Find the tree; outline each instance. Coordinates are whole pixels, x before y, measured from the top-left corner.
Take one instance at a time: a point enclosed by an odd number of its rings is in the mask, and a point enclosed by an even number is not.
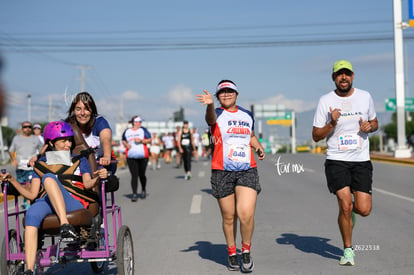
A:
[[[397,116],[395,111],[392,115],[392,122],[384,126],[384,132],[387,138],[392,138],[395,140],[397,140]],[[406,138],[413,134],[414,134],[414,120],[408,121],[406,119],[405,127],[407,136]],[[409,115],[414,118],[414,112],[410,112]]]
[[[10,146],[11,143],[13,138],[16,134],[16,133],[12,128],[5,126],[0,126],[2,127],[3,141],[4,146]]]

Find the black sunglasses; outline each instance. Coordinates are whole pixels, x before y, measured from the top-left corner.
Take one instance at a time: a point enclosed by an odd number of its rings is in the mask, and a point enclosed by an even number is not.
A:
[[[22,126],[22,128],[32,128],[32,126],[30,125],[24,125],[26,126]]]
[[[341,70],[335,73],[335,77],[339,75],[345,74],[347,76],[352,76],[353,74],[353,72],[346,69],[342,70]]]

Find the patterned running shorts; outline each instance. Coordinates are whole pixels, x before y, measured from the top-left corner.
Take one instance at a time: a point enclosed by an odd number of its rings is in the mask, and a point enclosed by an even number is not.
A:
[[[251,169],[242,171],[230,171],[216,170],[212,170],[211,178],[212,194],[217,199],[225,197],[230,195],[234,193],[236,186],[245,186],[254,189],[259,194],[261,190],[261,187],[259,183],[259,177],[258,172],[256,167]]]

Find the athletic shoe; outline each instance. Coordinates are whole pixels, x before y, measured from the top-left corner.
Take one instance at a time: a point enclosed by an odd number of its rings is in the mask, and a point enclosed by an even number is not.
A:
[[[250,257],[250,252],[243,252],[242,255],[242,261],[241,268],[243,272],[247,273],[252,272],[254,268],[254,264],[251,255]]]
[[[238,271],[240,268],[238,260],[237,254],[232,255],[228,256],[228,265],[227,267],[229,271]]]
[[[75,231],[74,227],[70,224],[64,224],[60,226],[60,232],[61,238],[65,241],[74,241],[77,237],[76,231]]]
[[[354,266],[354,252],[352,248],[345,248],[344,251],[344,256],[341,257],[340,260],[339,264],[341,265],[350,266]]]
[[[146,194],[147,195],[145,190],[143,190],[141,194],[141,198],[144,199],[146,198]]]
[[[135,192],[132,196],[131,200],[132,202],[136,202],[138,200],[138,196]]]

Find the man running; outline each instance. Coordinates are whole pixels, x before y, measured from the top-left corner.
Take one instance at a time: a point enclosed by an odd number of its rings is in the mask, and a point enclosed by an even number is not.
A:
[[[344,255],[340,259],[340,265],[354,265],[354,252],[352,248],[352,229],[355,224],[354,213],[367,217],[371,213],[372,201],[371,195],[372,185],[372,165],[370,159],[368,134],[378,130],[378,124],[371,94],[366,91],[353,87],[354,73],[352,65],[348,60],[338,60],[333,67],[332,79],[335,83],[336,89],[322,96],[319,101],[314,118],[312,135],[315,142],[326,138],[327,148],[325,171],[328,187],[331,193],[336,195],[339,207],[338,223],[344,246]]]

